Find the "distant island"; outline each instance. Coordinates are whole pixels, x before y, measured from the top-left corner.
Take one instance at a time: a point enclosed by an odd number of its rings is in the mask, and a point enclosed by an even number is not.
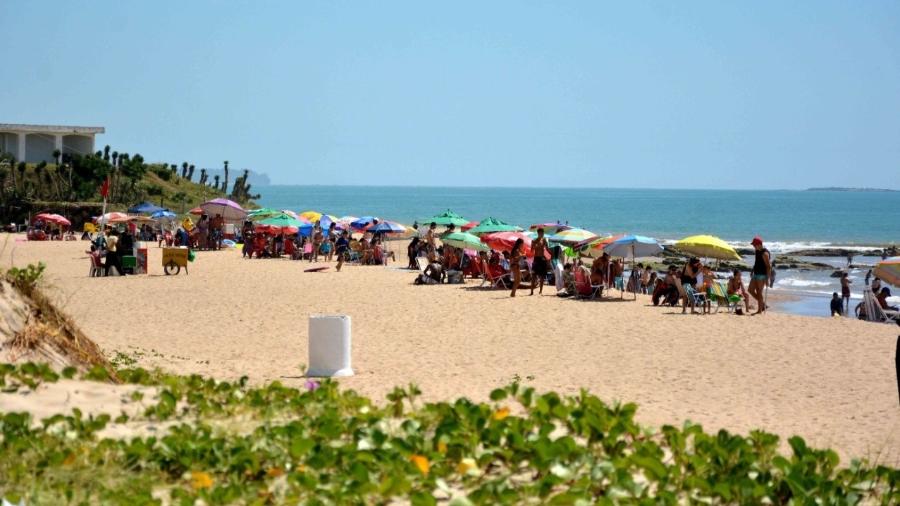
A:
[[[899,190],[876,188],[865,188],[843,187],[816,187],[807,189],[804,191],[822,191],[845,192],[896,192]]]

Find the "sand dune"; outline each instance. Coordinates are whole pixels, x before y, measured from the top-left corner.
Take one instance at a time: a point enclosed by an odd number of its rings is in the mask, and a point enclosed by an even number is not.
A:
[[[558,299],[551,287],[544,296],[509,298],[506,292],[479,289],[476,281],[463,286],[414,286],[412,273],[394,268],[347,266],[343,272],[303,273],[308,264],[283,260],[243,260],[236,251],[200,252],[188,275],[163,276],[158,248],[150,247],[150,275],[89,279],[85,243],[16,242],[10,237],[0,259],[4,266],[42,260],[48,264],[47,281],[56,300],[111,357],[118,351],[135,357],[144,366],[231,379],[246,375],[256,382],[277,379],[289,384],[300,384],[300,365],[307,361],[307,316],[317,313],[340,313],[352,316],[355,377],[340,380],[344,385],[380,399],[395,385],[417,382],[429,399],[463,395],[483,400],[493,388],[518,378],[538,388],[572,392],[585,387],[606,399],[638,402],[638,418],[649,426],[693,420],[712,430],[720,428],[744,432],[758,427],[785,436],[801,434],[813,445],[834,447],[844,459],[854,455],[900,465],[900,416],[893,364],[897,327],[855,321],[773,314],[757,317],[725,315],[682,316],[679,310],[651,307],[648,299],[589,302]]]

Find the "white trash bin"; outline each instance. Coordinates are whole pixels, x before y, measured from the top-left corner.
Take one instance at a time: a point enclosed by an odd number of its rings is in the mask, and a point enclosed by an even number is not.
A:
[[[311,315],[309,319],[309,367],[306,376],[317,377],[342,377],[354,375],[351,365],[351,317],[346,315]]]

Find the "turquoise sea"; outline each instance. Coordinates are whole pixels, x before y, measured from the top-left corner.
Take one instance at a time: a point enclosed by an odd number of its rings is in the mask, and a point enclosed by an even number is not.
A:
[[[259,205],[298,211],[315,210],[335,215],[373,215],[408,224],[428,217],[449,208],[473,221],[492,216],[523,227],[534,223],[560,220],[599,233],[636,233],[664,240],[672,240],[699,233],[710,233],[729,241],[746,243],[758,233],[776,250],[801,246],[890,244],[900,242],[900,192],[778,191],[553,188],[384,187],[358,186],[285,186],[255,187],[262,196]]]

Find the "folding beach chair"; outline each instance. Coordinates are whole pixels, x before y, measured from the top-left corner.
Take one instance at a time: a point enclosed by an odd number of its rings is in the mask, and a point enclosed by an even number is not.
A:
[[[586,268],[578,267],[575,272],[575,276],[576,298],[583,299],[587,299],[591,300],[596,299],[603,285],[592,285],[590,278],[590,273]]]
[[[716,282],[711,286],[708,296],[716,301],[716,307],[715,312],[717,313],[721,306],[725,306],[728,312],[733,312],[739,307],[742,300],[740,296],[736,294],[732,295],[728,295],[726,285],[721,282]]]
[[[703,310],[703,306],[705,302],[705,296],[699,292],[691,285],[686,285],[682,284],[685,294],[685,296],[690,298],[689,300],[693,302],[694,308],[700,307],[701,311]]]
[[[882,308],[871,288],[867,286],[863,292],[863,304],[865,312],[865,319],[868,321],[895,323],[900,320],[900,311],[889,310]]]
[[[480,287],[487,283],[493,288],[505,288],[512,283],[511,273],[505,273],[499,276],[492,276],[489,265],[485,265],[483,271],[483,279]]]

